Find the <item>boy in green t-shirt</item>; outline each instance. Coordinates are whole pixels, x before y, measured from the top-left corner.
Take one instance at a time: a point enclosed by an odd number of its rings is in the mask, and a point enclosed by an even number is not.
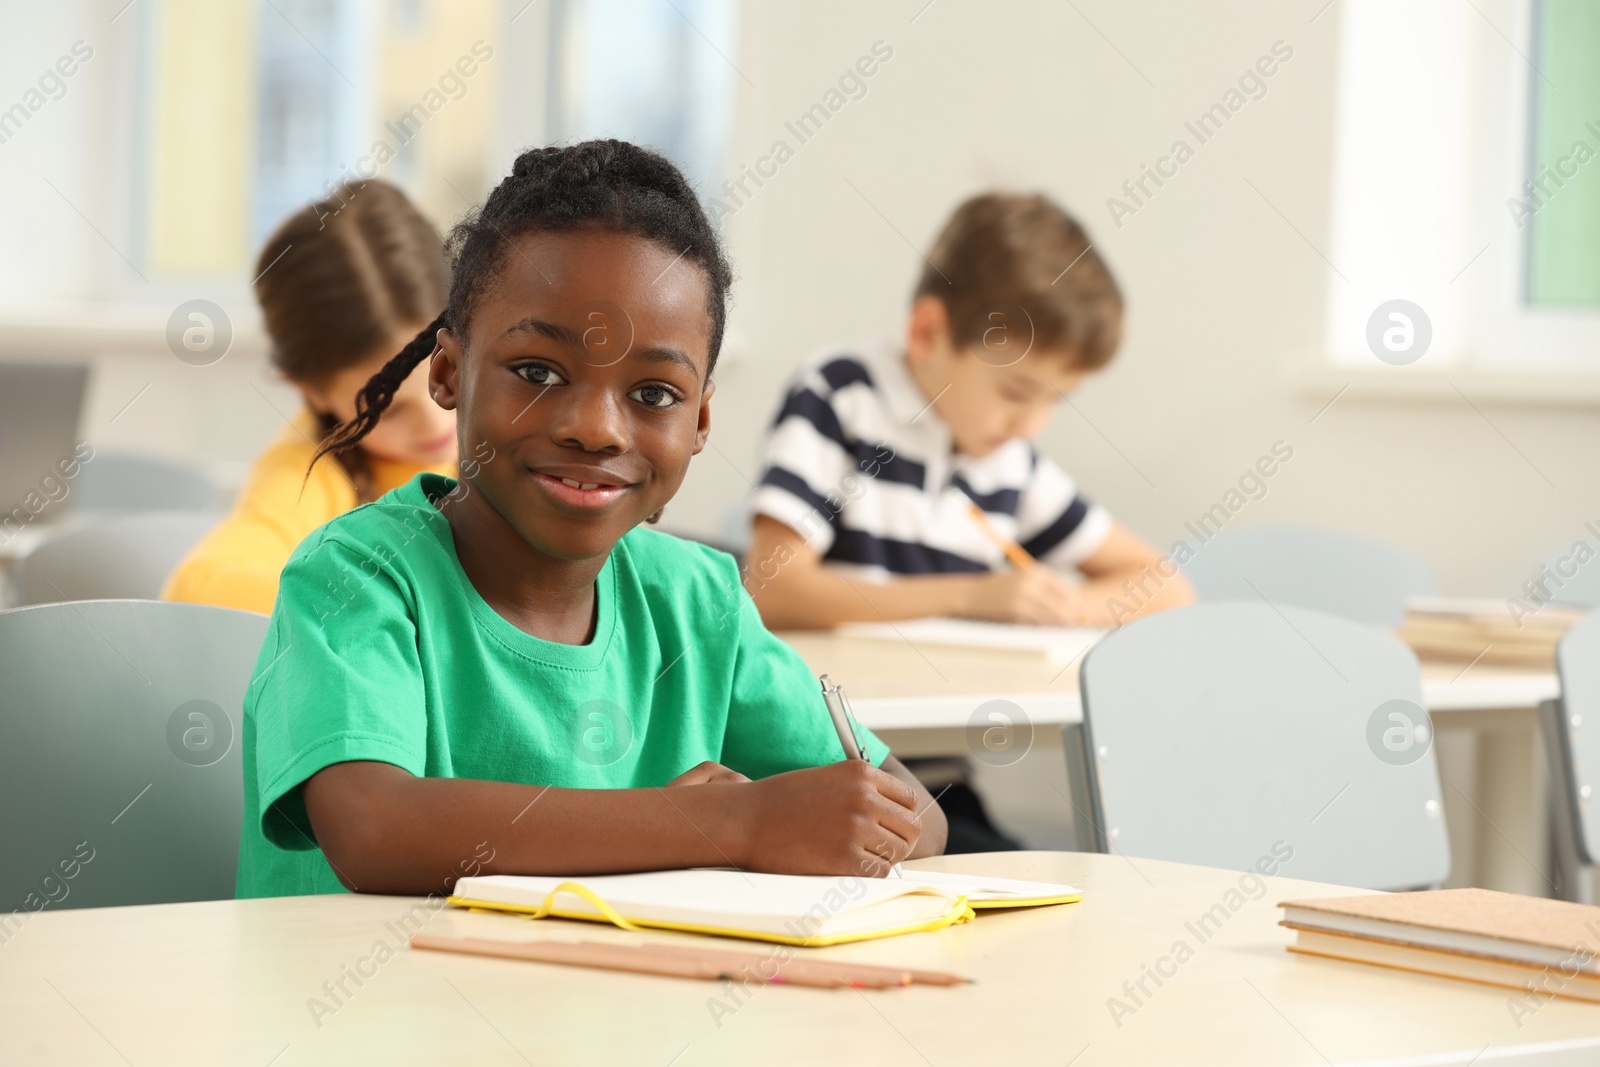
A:
[[[460,482],[429,473],[326,524],[300,545],[283,572],[271,627],[244,702],[245,822],[237,886],[241,897],[341,890],[420,894],[449,888],[461,874],[588,873],[720,865],[789,873],[883,874],[898,860],[940,852],[946,823],[931,797],[870,732],[862,731],[869,760],[846,759],[814,679],[798,655],[766,631],[744,592],[732,557],[642,528],[674,494],[709,432],[710,375],[721,341],[730,271],[690,186],[665,158],[619,141],[531,150],[449,242],[455,266],[449,308],[371,381],[358,399],[357,417],[323,442],[319,455],[352,447],[382,418],[397,385],[427,356],[434,401],[457,412],[463,459]]]

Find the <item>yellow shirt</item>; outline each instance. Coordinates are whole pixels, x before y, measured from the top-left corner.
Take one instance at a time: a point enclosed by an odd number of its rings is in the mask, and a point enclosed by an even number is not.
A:
[[[341,464],[332,456],[324,456],[306,479],[306,469],[315,451],[316,427],[312,413],[303,409],[292,425],[286,426],[254,464],[232,512],[190,551],[162,588],[162,599],[207,604],[271,614],[276,598],[280,573],[298,543],[315,529],[358,505],[356,490]],[[377,496],[406,483],[422,469],[455,478],[457,464],[426,468],[372,458],[373,488]]]

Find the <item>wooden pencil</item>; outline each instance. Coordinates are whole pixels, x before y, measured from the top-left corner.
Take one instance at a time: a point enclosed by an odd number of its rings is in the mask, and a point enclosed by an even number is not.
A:
[[[892,988],[917,983],[947,986],[968,983],[967,979],[945,972],[793,957],[774,966],[775,953],[760,954],[656,943],[625,944],[585,941],[511,941],[416,934],[410,944],[417,948],[706,980],[741,979],[824,988]]]
[[[892,984],[927,984],[948,986],[970,984],[967,978],[947,972],[831,960],[808,959],[802,956],[794,956],[781,964],[780,973],[786,975],[804,970],[815,969],[865,979],[889,979]],[[640,947],[649,951],[674,952],[693,951],[733,966],[755,966],[765,962],[771,970],[772,953],[764,955],[705,948],[669,945],[651,942]]]
[[[987,516],[975,503],[969,501],[967,508],[969,514],[985,535],[1001,548],[1009,561],[1020,569],[1026,569],[1037,565],[1037,561],[1024,549],[1014,541],[1000,533]]]

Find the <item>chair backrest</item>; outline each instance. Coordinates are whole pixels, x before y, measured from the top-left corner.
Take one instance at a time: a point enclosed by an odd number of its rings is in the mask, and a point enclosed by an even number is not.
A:
[[[1303,606],[1393,630],[1403,621],[1407,597],[1432,595],[1435,584],[1427,564],[1407,552],[1381,543],[1330,530],[1294,527],[1262,527],[1239,530],[1224,530],[1192,546],[1194,555],[1180,565],[1202,602],[1229,600]]]
[[[17,932],[31,910],[221,899],[233,897],[242,811],[241,731],[242,699],[269,621],[266,616],[216,607],[152,601],[89,601],[0,611],[0,812],[0,944]]]
[[[1576,552],[1571,548],[1550,553],[1534,580],[1538,589],[1548,591],[1548,596],[1543,598],[1558,603],[1588,608],[1600,607],[1600,560],[1594,553],[1594,546],[1586,541],[1581,547],[1587,551]]]
[[[71,497],[72,505],[76,510],[99,511],[208,510],[219,507],[219,489],[207,475],[192,466],[160,458],[97,451],[92,460],[83,464]]]
[[[1441,882],[1449,871],[1449,851],[1430,721],[1423,707],[1419,670],[1414,654],[1394,637],[1368,626],[1295,606],[1222,602],[1155,614],[1114,632],[1088,652],[1080,672],[1084,711],[1080,765],[1068,769],[1084,783],[1083,806],[1099,850],[1241,870],[1277,858],[1286,876],[1371,888],[1409,888]]]
[[[102,516],[50,538],[18,562],[14,571],[16,605],[21,606],[65,601],[116,598],[155,599],[168,577],[194,545],[222,520],[219,512],[153,511]]]
[[[1571,814],[1570,820],[1557,820],[1560,827],[1570,825],[1578,857],[1584,864],[1600,863],[1600,811],[1595,793],[1600,790],[1600,612],[1594,612],[1568,629],[1557,646],[1557,667],[1562,694],[1552,716],[1547,717],[1547,724],[1553,727],[1553,756],[1556,762],[1558,795]]]

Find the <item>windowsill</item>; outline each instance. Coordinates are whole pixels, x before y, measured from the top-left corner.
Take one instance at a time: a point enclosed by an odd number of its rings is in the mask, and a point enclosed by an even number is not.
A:
[[[167,338],[167,322],[175,307],[162,305],[84,303],[69,305],[47,305],[36,308],[0,308],[0,358],[70,358],[111,353],[148,354],[170,354]],[[249,306],[245,315],[237,315],[229,308],[234,334],[227,355],[253,357],[266,353],[266,343],[255,307]]]
[[[1507,406],[1600,407],[1600,367],[1593,371],[1565,369],[1516,372],[1465,368],[1441,369],[1337,367],[1323,364],[1297,374],[1296,390],[1307,399],[1327,402],[1339,395],[1341,403],[1352,400],[1380,403],[1461,403],[1464,397],[1472,403]]]

